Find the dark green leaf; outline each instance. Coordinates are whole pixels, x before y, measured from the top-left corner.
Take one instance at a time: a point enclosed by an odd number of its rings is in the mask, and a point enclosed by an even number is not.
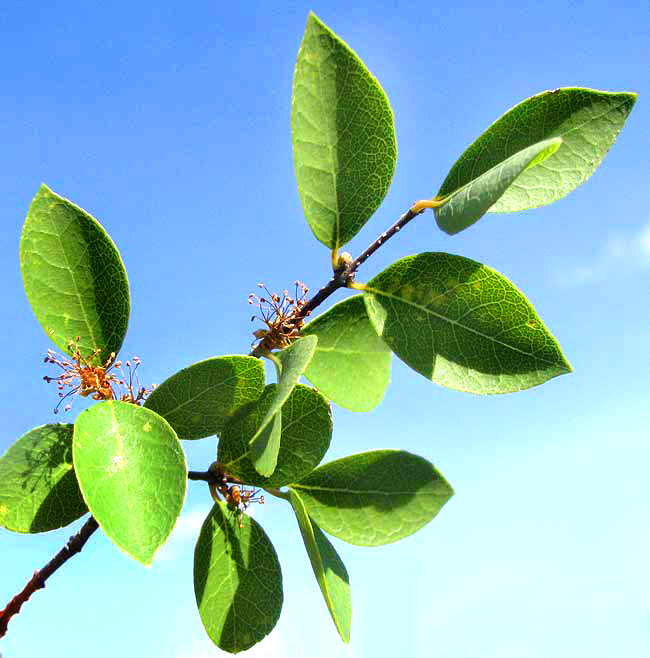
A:
[[[298,384],[293,390],[276,417],[281,419],[281,438],[276,468],[271,476],[266,478],[257,473],[250,458],[248,439],[254,432],[275,398],[275,385],[269,385],[260,399],[243,407],[226,427],[219,440],[218,460],[226,472],[249,484],[266,487],[279,487],[300,479],[312,471],[321,461],[329,447],[332,431],[332,423],[329,405],[324,397],[314,389]]]
[[[106,401],[95,405],[80,414],[75,424],[73,446],[74,463],[83,496],[91,512],[107,536],[119,547],[137,560],[146,565],[151,563],[156,552],[164,543],[173,529],[183,504],[187,480],[185,457],[176,434],[165,420],[152,411],[126,402]]]
[[[330,462],[318,468],[300,482],[292,484],[291,488],[299,493],[309,515],[324,531],[352,544],[376,546],[394,542],[417,531],[432,519],[453,494],[452,488],[430,462],[421,457],[402,451],[380,450],[357,454]]]
[[[470,259],[443,253],[425,253],[401,259],[368,282],[365,299],[370,319],[375,329],[402,360],[415,370],[434,382],[458,390],[480,394],[507,393],[532,387],[571,370],[559,346],[522,293],[504,277],[493,270]]]
[[[292,137],[295,168],[302,205],[308,222],[316,238],[330,248],[337,249],[355,236],[379,206],[389,187],[396,163],[397,149],[392,110],[381,86],[351,49],[312,13],[310,13],[295,69],[292,103]]]
[[[281,426],[280,419],[275,417],[291,393],[313,356],[317,343],[317,336],[308,336],[297,340],[291,345],[275,355],[280,368],[274,399],[268,409],[255,434],[250,440],[250,452],[255,468],[260,475],[268,477],[273,473],[277,461],[280,444]]]
[[[237,409],[260,396],[264,388],[264,367],[259,359],[247,356],[234,355],[213,358],[193,364],[168,378],[149,395],[144,406],[154,411],[166,419],[181,439],[197,439],[219,433]]]
[[[259,524],[245,514],[231,510],[222,503],[217,503],[204,522],[196,545],[194,559],[194,589],[200,616],[209,638],[223,650],[233,653],[244,651],[263,639],[274,627],[280,615],[283,601],[282,576],[276,553],[269,539]]]
[[[483,216],[524,172],[543,161],[557,151],[562,142],[561,137],[539,142],[516,153],[452,193],[447,202],[435,209],[438,226],[447,233],[454,234],[464,230]]]
[[[126,333],[129,315],[129,288],[125,270],[116,247],[99,223],[82,209],[42,185],[32,202],[23,229],[20,246],[21,269],[25,289],[34,313],[48,335],[60,349],[69,352],[69,342],[79,336],[79,347],[83,356],[89,355],[97,349],[101,350],[99,360],[105,362],[113,352],[117,354]]]
[[[636,94],[607,92],[583,88],[562,88],[541,93],[520,103],[500,118],[467,149],[452,168],[440,189],[438,197],[447,196],[480,176],[516,153],[539,142],[556,137],[562,137],[562,145],[555,153],[536,166],[525,171],[507,190],[492,208],[492,212],[517,211],[549,204],[565,196],[589,178],[616,139],[636,100]]]
[[[382,399],[389,380],[391,352],[387,345],[377,335],[368,318],[362,296],[359,295],[340,302],[308,324],[303,331],[303,335],[315,335],[319,338],[316,351],[305,372],[305,377],[327,397],[337,404],[354,411],[369,411],[379,404]]]
[[[301,533],[313,570],[331,616],[342,639],[346,643],[350,641],[351,610],[351,600],[348,574],[343,563],[332,545],[319,528],[310,518],[302,500],[295,490],[290,490],[290,501],[294,509]]]
[[[87,512],[77,481],[72,462],[72,446],[73,424],[50,424],[35,428],[16,441],[0,459],[0,525],[15,532],[36,533],[56,529],[69,524]]]

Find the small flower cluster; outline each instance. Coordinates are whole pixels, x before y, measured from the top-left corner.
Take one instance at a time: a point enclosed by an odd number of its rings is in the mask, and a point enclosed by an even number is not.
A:
[[[140,363],[139,357],[133,357],[133,368],[130,361],[125,362],[128,369],[128,384],[121,369],[122,361],[115,361],[115,352],[111,353],[104,365],[94,365],[102,350],[97,349],[86,357],[82,356],[79,346],[80,336],[67,344],[72,357],[64,357],[49,349],[44,362],[58,366],[63,372],[56,377],[44,376],[44,380],[49,383],[56,382],[60,400],[53,412],[57,413],[63,401],[76,395],[84,397],[91,396],[93,400],[119,400],[140,405],[151,390],[140,387],[136,372]],[[69,402],[64,408],[66,412],[72,408]]]
[[[238,479],[225,473],[222,467],[218,462],[210,466],[210,470],[215,476],[217,480],[209,485],[212,497],[216,501],[220,500],[217,491],[224,497],[229,509],[241,515],[244,513],[250,504],[256,502],[260,504],[264,504],[264,496],[259,494],[260,490],[253,487],[248,488]],[[243,529],[243,524],[240,519],[239,527]]]
[[[248,297],[248,304],[259,306],[261,314],[261,319],[266,325],[267,329],[258,329],[252,333],[257,341],[255,348],[266,352],[287,347],[299,336],[304,323],[304,316],[301,311],[307,302],[306,297],[308,290],[304,283],[296,280],[294,296],[290,296],[287,290],[283,291],[282,297],[269,291],[263,283],[256,284],[265,291],[270,298],[260,297],[252,293]],[[253,316],[252,321],[258,316]]]

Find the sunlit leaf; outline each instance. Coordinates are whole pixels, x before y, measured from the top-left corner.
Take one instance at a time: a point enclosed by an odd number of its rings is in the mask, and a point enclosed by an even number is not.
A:
[[[303,331],[303,335],[315,335],[319,338],[316,350],[305,372],[305,377],[327,397],[337,404],[354,411],[370,411],[382,401],[389,380],[391,354],[390,349],[377,335],[368,318],[362,296],[358,295],[338,303],[308,324]]]
[[[536,166],[524,172],[507,190],[491,208],[491,212],[511,212],[549,204],[565,196],[590,177],[616,139],[636,100],[636,94],[624,92],[606,92],[583,88],[562,88],[536,95],[518,104],[494,123],[467,149],[453,166],[437,194],[442,197],[452,193],[496,166],[501,162],[528,147],[548,139],[562,137],[562,145],[555,153]]]
[[[281,369],[279,374],[274,398],[250,443],[250,454],[256,470],[261,476],[268,477],[274,472],[280,447],[281,425],[280,418],[276,416],[288,398],[313,356],[317,342],[317,336],[308,336],[297,340],[291,345],[275,355]]]
[[[50,424],[35,428],[16,441],[0,459],[0,526],[16,532],[33,533],[48,531],[65,526],[82,516],[88,511],[79,489],[72,462],[72,446],[73,424]]]
[[[537,165],[557,151],[562,142],[561,137],[539,142],[516,153],[454,192],[445,204],[435,209],[438,226],[447,233],[454,234],[464,230],[483,216],[521,175],[533,166]]]
[[[337,249],[355,236],[379,206],[389,187],[396,163],[397,149],[392,110],[383,89],[356,54],[311,12],[296,63],[293,87],[291,120],[294,161],[299,191],[305,216],[316,238],[330,248]]]
[[[313,570],[328,609],[338,631],[343,641],[348,643],[350,639],[351,614],[352,612],[349,579],[345,567],[333,546],[318,527],[310,518],[302,500],[296,490],[290,490],[290,498]]]
[[[274,548],[261,526],[248,516],[232,510],[222,503],[216,503],[204,523],[196,545],[194,557],[194,589],[200,617],[210,639],[223,650],[234,654],[246,650],[261,640],[273,629],[279,617],[283,603],[282,576],[279,563]]]
[[[166,419],[181,439],[196,439],[219,433],[237,409],[260,396],[264,388],[264,367],[259,359],[247,356],[234,355],[212,358],[194,364],[174,374],[154,389],[147,399],[144,406],[154,411]]]
[[[332,420],[328,402],[318,391],[299,384],[293,390],[277,415],[281,422],[280,446],[275,470],[270,477],[263,477],[256,471],[251,460],[248,438],[252,435],[274,401],[276,384],[268,386],[261,398],[243,407],[226,427],[220,436],[218,452],[218,461],[226,472],[239,478],[249,484],[266,487],[280,487],[304,477],[319,464],[329,447],[332,431]]]
[[[557,342],[546,328],[527,299],[510,281],[490,268],[467,258],[443,253],[424,253],[399,260],[367,283],[365,299],[369,317],[376,331],[397,355],[412,368],[434,382],[458,390],[480,394],[508,393],[531,387],[572,370]]]
[[[300,482],[291,485],[291,489],[298,492],[310,517],[326,532],[352,544],[376,546],[394,542],[417,531],[432,519],[453,494],[451,487],[433,465],[421,457],[402,451],[380,450],[353,455],[330,462],[318,468]]]
[[[187,471],[184,454],[174,431],[164,419],[148,409],[124,402],[106,401],[95,405],[80,414],[75,424],[73,443],[74,463],[83,496],[91,512],[104,532],[116,545],[143,564],[149,565],[158,549],[165,543],[178,518],[184,501],[187,479]]]
[[[79,336],[79,347],[83,356],[89,355],[97,349],[101,349],[99,360],[104,363],[112,352],[118,353],[126,333],[129,316],[129,289],[125,270],[116,247],[100,224],[86,212],[42,185],[32,202],[23,229],[20,246],[21,270],[25,289],[34,313],[48,335],[59,348],[69,352],[68,342]]]

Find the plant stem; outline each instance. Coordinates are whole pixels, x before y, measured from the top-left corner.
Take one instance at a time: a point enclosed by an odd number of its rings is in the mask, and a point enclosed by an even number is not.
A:
[[[300,310],[294,319],[304,319],[339,288],[352,286],[357,269],[390,238],[401,230],[409,222],[426,208],[435,206],[435,199],[430,202],[417,202],[371,244],[354,260],[350,264],[334,273],[330,281],[317,292]],[[99,527],[97,521],[91,516],[76,535],[71,536],[65,546],[40,571],[36,571],[20,593],[18,593],[0,613],[0,638],[6,634],[9,620],[20,611],[21,607],[37,589],[44,588],[46,580],[71,557],[80,551],[94,531]],[[203,481],[213,484],[217,481],[216,475],[209,471],[188,471],[188,479]],[[289,500],[289,494],[274,487],[264,490],[276,497]],[[259,345],[249,355],[258,357],[262,356],[263,351]]]
[[[374,253],[389,239],[398,232],[415,217],[423,212],[424,209],[415,210],[417,203],[406,212],[388,229],[383,233],[361,254],[351,263],[347,269],[351,275],[355,273],[359,266],[362,264]]]
[[[94,531],[99,527],[97,521],[91,516],[77,533],[69,538],[65,546],[40,570],[36,571],[20,593],[19,591],[0,613],[0,637],[5,637],[10,619],[19,612],[22,606],[36,590],[44,588],[46,580],[70,558],[81,550]]]
[[[188,479],[196,481],[204,481],[210,484],[218,483],[223,481],[236,484],[242,484],[242,482],[236,477],[223,473],[219,475],[216,473],[209,470],[207,471],[188,471]]]
[[[428,208],[438,204],[433,200],[417,202],[408,210],[390,227],[385,231],[373,242],[354,260],[346,267],[334,272],[329,282],[324,286],[310,299],[304,305],[296,315],[291,320],[300,320],[305,318],[315,309],[338,289],[344,287],[351,287],[357,269],[390,238],[401,230],[408,222]],[[250,352],[248,356],[260,357],[264,355],[264,350],[260,344]]]
[[[339,288],[348,286],[351,283],[358,268],[389,239],[398,232],[409,222],[416,216],[421,213],[424,209],[415,211],[411,207],[390,227],[385,231],[373,242],[354,260],[345,268],[340,271],[335,272],[331,280],[323,287],[318,292],[314,297],[307,301],[297,316],[299,318],[305,318],[319,305]]]
[[[22,606],[36,590],[44,588],[46,580],[70,558],[81,551],[86,542],[99,526],[95,518],[91,516],[76,534],[70,537],[66,545],[41,569],[36,571],[20,592],[14,596],[4,609],[0,613],[0,638],[5,637],[10,619],[19,612]],[[209,471],[202,472],[198,471],[188,471],[188,480],[200,480],[212,483],[217,481],[216,475]]]
[[[203,481],[210,483],[215,482],[217,479],[215,475],[209,471],[188,471],[188,480]]]

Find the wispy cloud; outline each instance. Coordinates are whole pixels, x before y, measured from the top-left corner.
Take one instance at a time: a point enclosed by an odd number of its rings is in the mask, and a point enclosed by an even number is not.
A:
[[[202,525],[206,517],[209,512],[209,508],[201,507],[188,510],[183,513],[178,520],[171,535],[156,557],[156,561],[171,561],[178,557],[179,553],[189,546],[194,546],[199,534]],[[259,506],[255,504],[251,504],[246,510],[246,515],[252,518],[256,514]]]
[[[650,223],[648,223],[638,231],[632,234],[611,234],[599,252],[595,253],[593,258],[590,262],[569,266],[556,273],[555,277],[558,283],[572,285],[600,282],[611,276],[630,274],[646,268],[650,268]]]
[[[186,514],[180,517],[173,531],[172,538],[182,541],[197,535],[206,517],[206,510],[203,508],[198,508],[190,511]]]
[[[170,561],[176,558],[179,553],[186,546],[195,542],[207,513],[204,508],[196,508],[185,513],[179,518],[171,535],[158,554],[156,560]]]

